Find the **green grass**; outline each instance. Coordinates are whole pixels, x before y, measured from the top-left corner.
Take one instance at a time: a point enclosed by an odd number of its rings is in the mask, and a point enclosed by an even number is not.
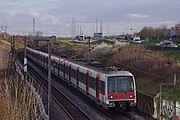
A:
[[[153,40],[145,41],[142,43],[149,46],[157,46],[155,45],[160,43],[160,40],[155,39],[151,39]]]
[[[137,85],[137,90],[140,91],[141,91],[152,96],[153,96],[158,99],[160,96],[160,83],[154,82],[151,80],[138,80]],[[164,98],[168,100],[175,100],[180,101],[180,86],[176,86],[175,93],[173,87],[174,86],[166,87],[168,86],[163,86],[163,98]]]
[[[57,41],[64,43],[70,46],[74,46],[75,44],[73,40],[68,40],[58,39]]]
[[[141,91],[148,94],[152,96],[156,96],[159,92],[159,84],[156,83],[150,80],[144,80],[146,79],[142,80],[139,82],[137,82],[137,90]]]
[[[103,38],[99,40],[95,43],[99,44],[104,43],[111,44],[115,44],[115,41],[114,40],[106,39]]]
[[[163,93],[163,98],[165,98],[169,100],[175,100],[180,101],[180,96],[179,92],[180,94],[180,89],[176,89],[175,93],[174,94],[173,89],[169,89],[168,91],[164,92]]]
[[[59,39],[57,40],[56,41],[56,42],[60,42],[66,44],[68,46],[73,46],[71,47],[75,46],[82,47],[86,47],[86,45],[84,44],[77,43],[72,40]]]
[[[162,54],[167,56],[170,57],[175,57],[180,58],[180,51],[160,51],[161,54],[162,52]]]

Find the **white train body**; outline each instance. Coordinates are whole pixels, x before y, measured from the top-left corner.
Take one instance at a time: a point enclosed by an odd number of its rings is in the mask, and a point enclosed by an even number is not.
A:
[[[85,62],[73,61],[69,61],[63,58],[60,58],[56,56],[52,55],[51,60],[52,67],[51,68],[52,73],[61,78],[65,81],[73,86],[77,89],[81,91],[85,95],[100,105],[107,109],[112,108],[120,108],[120,110],[122,106],[125,106],[126,108],[135,106],[136,104],[136,89],[134,76],[129,72],[127,71],[108,71],[101,68],[91,67],[93,66],[88,66]],[[48,54],[28,47],[28,58],[39,64],[41,66],[47,69],[48,69]]]

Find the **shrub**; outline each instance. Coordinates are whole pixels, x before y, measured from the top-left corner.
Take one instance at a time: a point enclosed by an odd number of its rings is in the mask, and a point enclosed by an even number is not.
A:
[[[103,60],[108,56],[112,56],[113,53],[117,52],[119,47],[126,45],[126,43],[115,42],[115,43],[114,45],[110,45],[106,43],[103,42],[102,44],[98,45],[92,50],[88,53],[87,51],[84,56],[85,56],[86,60],[88,58],[88,54],[89,55],[91,59],[96,59]]]

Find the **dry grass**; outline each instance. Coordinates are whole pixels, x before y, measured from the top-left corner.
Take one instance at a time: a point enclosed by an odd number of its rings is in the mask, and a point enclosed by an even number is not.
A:
[[[12,76],[8,79],[4,78],[4,84],[2,84],[3,88],[3,94],[0,96],[2,97],[1,101],[0,114],[0,119],[5,120],[28,120],[33,119],[40,120],[41,118],[39,114],[39,111],[37,106],[37,102],[35,98],[31,89],[32,88],[29,88],[25,82],[18,79],[18,75],[15,79],[14,76]]]
[[[101,61],[102,62],[107,66],[115,66],[125,70],[131,71],[136,77],[137,78],[150,79],[150,80],[154,79],[157,82],[168,82],[167,79],[171,79],[173,73],[179,66],[179,59],[177,58],[169,57],[164,55],[159,52],[152,51],[147,49],[146,46],[142,45],[116,45],[112,46],[105,44],[101,44],[103,45],[98,46],[92,50],[90,54],[91,58],[92,59],[96,59]],[[163,80],[165,81],[160,81]]]
[[[8,56],[9,50],[10,49],[8,49],[2,45],[0,45],[0,69],[1,73],[0,80],[0,120],[29,120],[34,119],[38,120],[42,119],[39,114],[39,111],[37,106],[37,102],[30,87],[27,86],[26,82],[21,80],[19,76],[16,74],[10,74],[10,72],[9,72],[12,67],[10,63],[11,63],[11,59],[9,59],[9,54]]]
[[[170,73],[170,71],[174,71],[177,65],[177,64],[173,58],[170,58],[163,55],[159,53],[153,51],[147,50],[147,48],[145,46],[141,45],[126,45],[128,46],[119,47],[118,51],[114,53],[111,57],[111,59],[106,60],[105,64],[109,66],[113,65],[117,66],[121,68],[127,69],[138,75],[140,74],[137,73],[140,73],[140,71],[144,71],[144,72],[139,75],[146,75],[144,73],[146,72],[162,76]],[[126,65],[132,67],[125,67]],[[123,65],[124,63],[124,67]],[[122,64],[119,64],[120,63]]]

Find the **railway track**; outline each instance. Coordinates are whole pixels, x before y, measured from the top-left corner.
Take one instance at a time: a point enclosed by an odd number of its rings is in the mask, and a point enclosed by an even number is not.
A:
[[[51,83],[55,85],[52,85],[52,98],[57,102],[60,107],[61,105],[63,110],[69,117],[67,118],[72,119],[98,119],[95,117],[91,117],[93,116],[88,114],[92,114],[93,110],[88,110],[92,112],[91,113],[86,111],[87,112],[82,112],[85,110],[83,110],[79,107],[79,104],[72,102],[75,101],[75,102],[78,101],[73,99],[73,101],[66,96],[67,92],[65,89],[63,92],[58,89],[57,84],[61,84],[59,80],[56,79],[61,79],[52,74],[52,77],[53,81],[55,80],[56,82],[53,82]],[[32,61],[30,59],[28,63],[29,64],[28,69],[33,76],[42,76],[40,77],[35,78],[42,81],[39,81],[40,84],[41,82],[46,89],[48,87],[47,76],[47,70],[46,70]],[[108,114],[110,113],[102,112],[104,110],[98,110],[96,111],[100,111],[103,117],[99,118],[102,119],[111,119],[122,120],[120,119],[127,120],[133,119],[136,120],[145,120],[143,119],[138,119],[140,118],[135,116],[137,115],[124,114],[112,115]],[[93,105],[93,104],[94,103],[88,101],[90,101],[89,99],[87,100],[90,104],[92,103],[91,108]],[[94,105],[95,110],[96,109],[98,109],[97,106]],[[79,94],[79,91],[77,96],[83,96]],[[71,87],[67,88],[69,89],[73,88]],[[34,63],[35,65],[37,67],[34,67]],[[97,113],[96,115],[98,116]],[[75,92],[74,90],[73,92]],[[86,97],[85,99],[87,99]],[[47,89],[46,90],[47,92]]]
[[[52,93],[52,97],[63,110],[67,115],[69,118],[67,119],[76,120],[74,119],[90,120],[91,118],[79,107],[69,98],[61,91],[55,86],[53,85],[51,85]],[[44,74],[36,68],[29,62],[28,67],[28,73],[30,73],[35,79],[39,81],[47,92],[48,90],[48,84],[47,75]],[[18,60],[22,63],[20,64],[24,63],[22,61],[22,56],[17,57],[21,59]],[[41,82],[39,80],[41,79]],[[53,117],[55,117],[54,115]]]

